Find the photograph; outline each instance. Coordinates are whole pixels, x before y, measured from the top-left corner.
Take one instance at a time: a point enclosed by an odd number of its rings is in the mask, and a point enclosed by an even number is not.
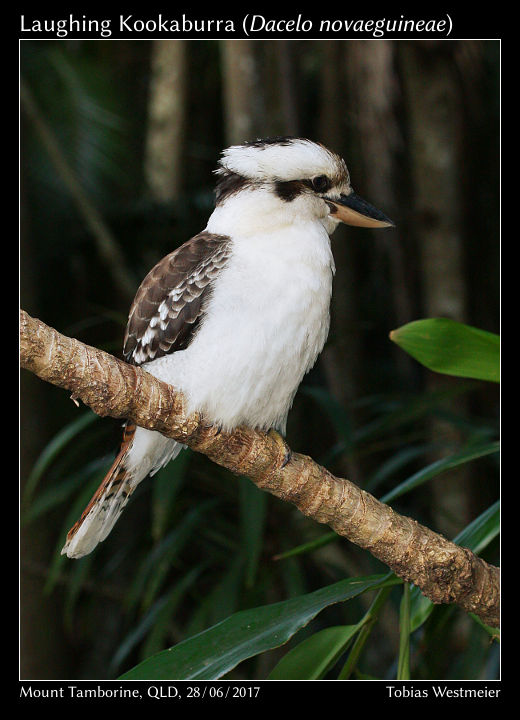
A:
[[[201,681],[168,686],[177,693],[206,693],[209,700],[281,687],[280,681],[342,681],[395,698],[434,697],[495,697],[500,671],[500,39],[444,39],[422,32],[409,39],[336,39],[299,27],[295,35],[225,38],[226,25],[177,39],[160,27],[109,38],[107,26],[97,25],[97,38],[84,26],[48,25],[25,16],[19,47],[20,118],[19,123],[19,403],[19,675],[23,697],[80,697],[93,682],[102,697],[132,696],[134,682]]]

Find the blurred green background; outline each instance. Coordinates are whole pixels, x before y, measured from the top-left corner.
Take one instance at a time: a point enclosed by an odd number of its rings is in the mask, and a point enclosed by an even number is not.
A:
[[[447,317],[490,331],[499,332],[499,41],[21,41],[21,308],[62,332],[120,356],[128,308],[141,280],[158,260],[204,228],[214,202],[214,170],[221,150],[228,145],[271,135],[298,135],[322,142],[346,158],[355,191],[393,218],[397,228],[382,232],[340,227],[332,238],[336,266],[330,337],[316,366],[303,382],[289,417],[287,440],[292,447],[380,497],[427,465],[445,457],[485,446],[498,437],[499,385],[437,375],[423,368],[389,340],[389,331],[418,318]],[[59,555],[65,537],[107,469],[119,444],[120,424],[76,407],[65,394],[23,371],[21,379],[21,678],[115,678],[151,654],[208,628],[234,612],[296,597],[346,578],[386,572],[386,567],[343,539],[319,543],[328,531],[287,505],[189,451],[140,486],[108,539],[86,558],[75,562]],[[499,648],[479,625],[455,607],[440,606],[411,637],[410,667],[413,678],[497,678]],[[436,476],[391,503],[398,510],[452,539],[498,499],[498,454],[489,454]],[[393,589],[357,665],[357,677],[396,677],[402,586]],[[296,644],[320,629],[357,621],[370,604],[366,594],[326,609],[290,642]],[[242,662],[229,677],[266,678],[291,644]],[[481,553],[489,562],[499,562],[496,539]],[[310,550],[281,560],[276,556],[310,541]]]

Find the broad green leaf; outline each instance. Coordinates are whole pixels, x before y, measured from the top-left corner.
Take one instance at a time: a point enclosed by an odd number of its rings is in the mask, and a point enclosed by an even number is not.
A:
[[[303,641],[284,656],[270,674],[268,679],[322,679],[335,663],[347,649],[358,632],[354,646],[350,652],[348,660],[342,670],[338,679],[348,678],[356,664],[363,647],[393,587],[388,585],[379,590],[369,609],[358,623],[354,625],[330,627],[318,632]],[[388,573],[387,579],[394,577],[392,573]]]
[[[411,322],[391,332],[390,339],[427,368],[440,373],[489,381],[499,382],[500,364],[500,339],[498,335],[485,331],[445,318],[434,318]]]
[[[500,532],[500,523],[499,502],[497,501],[472,522],[460,533],[456,537],[453,542],[468,548],[478,555]],[[410,631],[413,632],[417,629],[427,620],[434,608],[434,604],[420,592],[419,588],[413,587],[411,592]]]
[[[360,625],[347,625],[330,627],[315,633],[287,653],[278,663],[267,678],[273,680],[319,679],[323,677],[346,649],[358,630]]]
[[[392,587],[385,587],[378,592],[369,609],[358,625],[359,631],[352,648],[349,653],[345,663],[338,676],[339,680],[348,679],[356,669],[359,658],[370,635],[374,626],[375,625],[392,589]],[[390,572],[389,579],[394,575]]]
[[[367,591],[402,582],[393,576],[390,580],[386,574],[360,578],[347,579],[311,593],[274,604],[238,612],[214,626],[144,661],[120,677],[124,679],[219,679],[244,660],[285,643],[299,630],[306,625],[322,610],[332,604],[349,600]]]

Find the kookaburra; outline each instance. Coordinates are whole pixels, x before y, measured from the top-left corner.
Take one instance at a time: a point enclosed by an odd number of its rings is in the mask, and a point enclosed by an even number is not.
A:
[[[322,145],[303,138],[279,137],[251,142],[225,149],[217,167],[216,206],[204,230],[160,261],[144,279],[131,306],[124,343],[124,358],[181,391],[187,400],[187,413],[199,411],[207,424],[217,424],[228,432],[242,424],[259,430],[285,432],[287,416],[300,382],[315,362],[327,339],[334,264],[329,237],[340,222],[355,226],[378,228],[393,226],[392,221],[353,192],[345,160]],[[178,455],[183,446],[170,438],[126,422],[120,453],[78,522],[70,530],[62,552],[75,559],[91,552],[110,532],[136,486],[148,475],[152,475]]]

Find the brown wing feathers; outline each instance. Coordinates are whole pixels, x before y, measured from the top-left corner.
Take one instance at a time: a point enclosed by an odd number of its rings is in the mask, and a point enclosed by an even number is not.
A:
[[[140,364],[156,359],[164,355],[187,347],[203,312],[203,308],[212,281],[224,266],[229,256],[229,238],[204,232],[196,236],[159,262],[146,277],[140,287],[131,308],[124,343],[124,357],[129,362]]]

